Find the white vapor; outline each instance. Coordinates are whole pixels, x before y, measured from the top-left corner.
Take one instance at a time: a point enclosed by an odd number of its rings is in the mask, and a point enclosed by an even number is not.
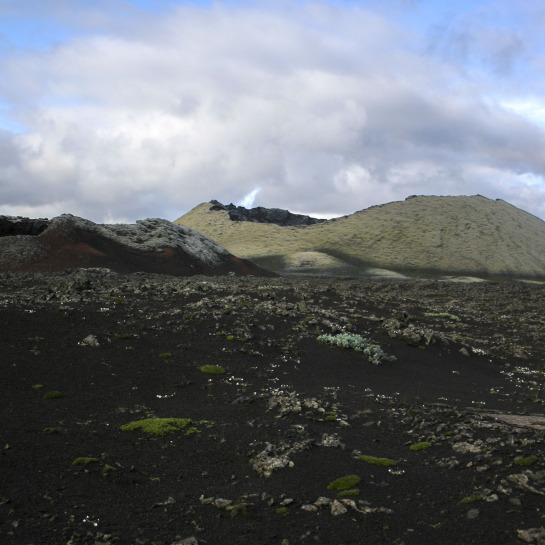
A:
[[[4,54],[0,59],[0,102],[21,131],[0,130],[0,213],[42,216],[70,212],[92,219],[162,217],[174,219],[201,202],[215,199],[332,215],[339,215],[413,194],[476,194],[503,199],[545,218],[545,132],[543,127],[505,105],[515,103],[507,83],[501,87],[502,97],[491,94],[494,74],[468,70],[478,62],[466,52],[472,42],[460,44],[453,29],[429,37],[429,43],[376,12],[315,2],[257,2],[228,7],[220,2],[211,7],[173,6],[168,13],[127,12],[124,17],[106,12],[107,2],[80,3],[71,11],[67,3],[47,2],[64,19],[85,28],[86,32],[44,49]],[[525,44],[505,39],[504,56],[494,50],[494,33],[487,31],[478,43],[479,62],[493,57],[493,69],[505,75],[516,66]]]
[[[241,206],[246,208],[250,208],[254,205],[255,199],[257,195],[261,190],[259,187],[254,189],[249,193],[240,201],[239,206]]]

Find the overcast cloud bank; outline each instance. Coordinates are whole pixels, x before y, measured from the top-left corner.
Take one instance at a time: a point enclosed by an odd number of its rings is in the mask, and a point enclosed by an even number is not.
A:
[[[244,5],[172,6],[166,11],[146,12],[98,2],[92,9],[74,1],[72,12],[58,2],[40,2],[51,18],[74,31],[58,43],[28,48],[0,47],[0,92],[5,130],[0,131],[0,213],[43,217],[68,212],[99,222],[132,221],[146,217],[177,218],[198,203],[212,199],[281,208],[316,215],[340,215],[414,194],[454,195],[479,193],[491,198],[501,198],[545,219],[545,128],[532,114],[541,106],[530,102],[542,84],[531,76],[544,58],[528,51],[536,35],[484,24],[478,35],[474,19],[455,18],[420,30],[376,9],[317,3],[256,2]],[[522,96],[516,82],[523,79],[535,86]],[[417,2],[396,8],[417,15]]]

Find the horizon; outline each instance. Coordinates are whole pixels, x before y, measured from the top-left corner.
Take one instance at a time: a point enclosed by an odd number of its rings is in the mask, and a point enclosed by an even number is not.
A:
[[[410,199],[418,197],[429,198],[444,198],[481,197],[490,201],[501,201],[511,206],[516,206],[511,203],[502,199],[493,199],[481,194],[475,194],[473,195],[410,195],[402,199],[381,203],[371,205],[362,209],[357,209],[345,214],[328,216],[309,213],[281,206],[277,207],[269,207],[262,204],[255,206],[247,206],[244,204],[237,204],[230,201],[222,202],[214,198],[199,203],[174,218],[165,218],[155,215],[135,219],[134,221],[98,221],[90,220],[98,224],[133,224],[137,221],[156,218],[174,222],[182,217],[194,209],[204,204],[211,204],[215,201],[224,206],[228,206],[232,205],[245,208],[249,210],[257,208],[274,209],[278,209],[289,212],[296,215],[301,215],[308,216],[315,219],[323,219],[327,220],[338,219],[362,212],[371,208],[380,207],[399,202],[403,202]],[[55,217],[65,214],[81,217],[87,220],[89,219],[70,212],[64,212],[54,216],[46,217],[12,216],[10,217],[24,217],[30,219],[44,219],[49,221]],[[519,207],[514,207],[519,210],[535,217],[541,221],[545,221],[532,213]],[[0,214],[6,216],[11,216],[5,214]]]
[[[53,0],[7,0],[0,5],[0,215],[46,217],[69,213],[100,223],[130,223],[146,217],[178,218],[212,197],[248,207],[281,208],[316,217],[334,218],[413,195],[487,195],[491,200],[500,199],[545,220],[545,37],[542,32],[545,11],[532,3],[515,3],[505,0],[462,0],[454,5],[436,0],[254,0],[109,0],[57,2]]]

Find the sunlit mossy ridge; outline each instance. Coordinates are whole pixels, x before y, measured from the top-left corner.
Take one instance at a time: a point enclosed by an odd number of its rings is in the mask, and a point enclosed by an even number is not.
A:
[[[284,227],[272,224],[232,221],[227,210],[211,210],[211,203],[202,203],[174,222],[193,228],[215,240],[236,256],[250,259],[280,273],[286,269],[296,253],[311,252],[322,254],[327,262],[323,265],[326,269],[344,268],[351,265],[365,272],[369,266],[402,271],[435,271],[465,274],[517,275],[543,277],[545,268],[545,225],[542,220],[501,200],[493,200],[476,194],[476,196],[420,196],[368,208],[329,222],[301,227]],[[331,263],[331,259],[340,261],[337,265]]]

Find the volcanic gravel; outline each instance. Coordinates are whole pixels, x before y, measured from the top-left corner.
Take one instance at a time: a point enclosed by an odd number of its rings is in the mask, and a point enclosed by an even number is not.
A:
[[[544,400],[545,295],[543,286],[513,282],[470,284],[424,281],[227,277],[178,278],[140,273],[124,276],[102,268],[51,273],[5,273],[0,275],[1,420],[0,543],[5,544],[101,544],[176,545],[237,543],[250,545],[339,544],[454,544],[545,543],[544,516],[545,483]],[[365,353],[318,342],[319,335],[358,334],[394,358],[373,366]],[[153,418],[175,419],[172,434],[152,435],[137,425]],[[331,484],[345,476],[345,489]]]

